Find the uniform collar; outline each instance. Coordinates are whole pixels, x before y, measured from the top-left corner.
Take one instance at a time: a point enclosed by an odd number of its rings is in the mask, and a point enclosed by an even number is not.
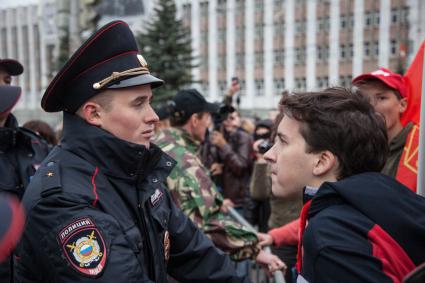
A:
[[[70,151],[98,167],[104,174],[118,178],[125,179],[131,179],[135,181],[143,180],[155,170],[158,178],[165,179],[171,171],[175,164],[174,160],[165,154],[156,146],[151,144],[149,149],[142,145],[135,144],[119,139],[108,132],[98,127],[88,124],[78,116],[64,112],[64,126],[63,137],[61,144],[63,148]]]
[[[31,146],[31,139],[27,136],[21,132],[20,128],[18,127],[18,123],[14,115],[10,114],[9,115],[6,121],[5,126],[0,128],[0,151],[5,152],[10,148],[14,148],[18,146]]]

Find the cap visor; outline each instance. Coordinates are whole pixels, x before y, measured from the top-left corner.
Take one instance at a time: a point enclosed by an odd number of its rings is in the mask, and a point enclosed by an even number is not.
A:
[[[0,86],[0,114],[3,114],[9,111],[15,106],[19,99],[21,94],[21,89],[20,87],[12,86]]]
[[[24,69],[23,70],[23,66],[17,61],[12,59],[3,59],[5,60],[0,60],[0,66],[3,66],[8,72],[11,76],[14,76],[22,74]]]
[[[354,84],[361,81],[365,80],[370,79],[378,80],[382,82],[386,85],[390,87],[390,88],[397,89],[397,86],[384,79],[384,78],[380,76],[376,76],[371,74],[364,74],[357,77],[352,80],[352,84]]]
[[[144,74],[146,75],[141,75],[122,80],[111,85],[106,88],[111,89],[116,89],[129,87],[150,84],[152,89],[163,85],[164,83],[165,82],[149,74]]]
[[[218,111],[220,107],[219,108],[219,104],[213,103],[207,103],[205,107],[204,111],[211,113],[214,113]]]

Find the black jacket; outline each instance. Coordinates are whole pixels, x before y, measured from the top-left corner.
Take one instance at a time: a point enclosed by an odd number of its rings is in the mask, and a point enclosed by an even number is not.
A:
[[[174,161],[153,144],[148,151],[144,146],[127,143],[96,127],[90,126],[76,116],[64,113],[64,135],[61,145],[56,147],[45,161],[34,177],[24,198],[23,202],[28,214],[26,229],[18,249],[15,278],[17,282],[111,282],[167,282],[167,273],[183,282],[243,282],[242,278],[236,275],[227,256],[218,251],[213,245],[174,204],[164,186],[166,178],[174,165]]]
[[[19,127],[16,118],[10,113],[4,127],[0,127],[0,193],[9,194],[21,199],[28,184],[31,178],[42,161],[47,156],[49,149],[47,143],[33,132],[24,128]],[[10,257],[0,264],[0,283],[6,283],[11,282],[11,257]]]
[[[417,195],[394,179],[378,173],[364,173],[333,183],[324,183],[319,189],[312,201],[308,213],[308,223],[303,238],[303,256],[301,276],[309,282],[401,282],[402,278],[416,266],[425,261],[425,198]]]
[[[29,183],[30,179],[35,173],[36,169],[47,155],[49,150],[47,143],[33,132],[27,129],[19,127],[16,119],[11,113],[6,121],[5,127],[0,128],[0,170],[1,174],[0,183],[0,192],[12,194],[21,199],[25,189]]]

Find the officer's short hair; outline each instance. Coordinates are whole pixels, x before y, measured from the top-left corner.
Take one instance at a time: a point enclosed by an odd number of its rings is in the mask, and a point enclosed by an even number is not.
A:
[[[78,110],[76,111],[77,115],[82,116],[82,112],[81,111],[83,107],[86,103],[90,101],[94,102],[98,104],[107,112],[109,112],[111,110],[112,106],[112,102],[114,97],[114,93],[111,91],[106,90],[92,97],[82,104]]]

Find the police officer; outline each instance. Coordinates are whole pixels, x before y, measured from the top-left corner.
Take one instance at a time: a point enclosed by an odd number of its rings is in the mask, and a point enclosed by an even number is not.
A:
[[[176,162],[149,141],[154,136],[154,124],[158,119],[150,104],[152,97],[151,89],[162,85],[163,81],[151,75],[146,62],[138,52],[135,39],[127,24],[121,21],[115,21],[104,26],[87,40],[73,55],[49,85],[42,99],[42,108],[48,112],[64,111],[64,130],[61,145],[54,148],[33,179],[23,201],[28,214],[26,228],[16,256],[16,282],[167,282],[167,274],[182,282],[243,282],[242,277],[237,275],[231,266],[229,258],[217,250],[212,243],[173,203],[163,183]]]
[[[11,111],[18,101],[21,95],[21,89],[16,86],[10,86],[11,82],[11,76],[15,76],[23,73],[23,66],[18,62],[11,59],[0,59],[0,176],[0,193],[15,197],[19,199],[23,196],[24,191],[36,169],[48,153],[48,146],[46,142],[29,130],[19,127],[17,120]],[[0,282],[10,282],[12,277],[12,260],[11,257],[4,260],[0,267]]]

